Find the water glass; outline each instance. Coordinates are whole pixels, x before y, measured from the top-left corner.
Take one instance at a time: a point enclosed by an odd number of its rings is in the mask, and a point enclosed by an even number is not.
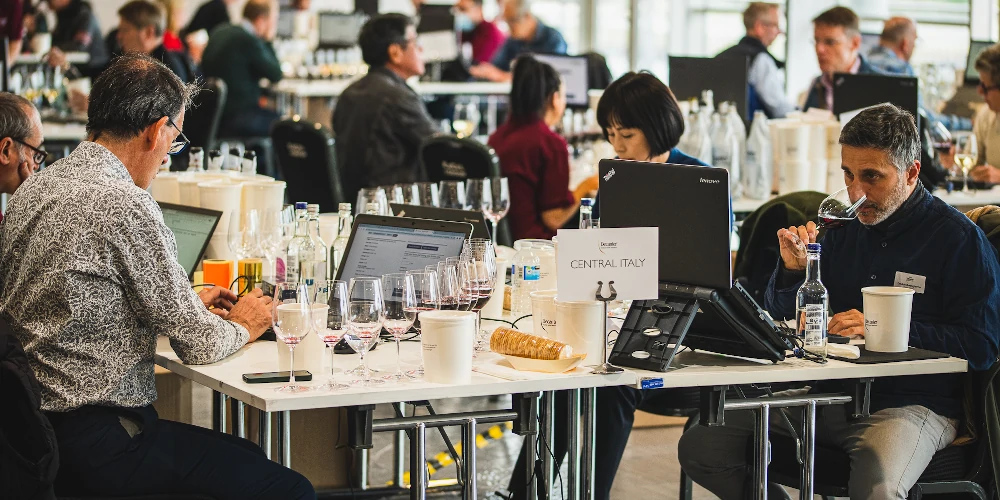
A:
[[[445,208],[465,210],[467,206],[465,195],[466,197],[465,185],[463,181],[447,180],[449,181],[441,181],[439,186],[440,200],[439,208]]]
[[[288,282],[282,282],[275,285],[275,295],[272,304],[272,325],[277,339],[288,346],[290,354],[290,368],[289,383],[275,390],[279,392],[292,393],[299,393],[309,391],[311,387],[295,384],[294,348],[316,327],[311,316],[311,303],[307,285]]]
[[[396,345],[397,354],[396,373],[385,378],[389,380],[402,381],[411,378],[402,371],[400,345],[402,338],[409,330],[416,318],[418,303],[414,287],[413,276],[406,273],[392,273],[382,275],[381,282],[384,301],[384,328],[392,335]]]
[[[350,281],[348,293],[348,313],[347,317],[349,332],[345,337],[355,350],[359,353],[361,364],[363,368],[363,379],[357,383],[364,387],[368,387],[380,384],[384,381],[371,379],[371,372],[365,359],[365,354],[377,340],[385,319],[381,280],[377,278],[354,278]]]
[[[330,361],[330,380],[321,388],[330,391],[337,391],[347,389],[347,385],[336,382],[334,373],[335,347],[343,337],[346,327],[346,320],[348,309],[348,288],[346,282],[338,280],[327,280],[324,286],[318,286],[314,303],[326,303],[329,308],[324,328],[318,332],[329,353]]]

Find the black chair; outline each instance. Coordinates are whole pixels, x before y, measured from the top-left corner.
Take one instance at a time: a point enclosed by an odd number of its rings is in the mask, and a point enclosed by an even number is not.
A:
[[[487,177],[501,177],[499,159],[494,150],[490,147],[470,138],[460,138],[448,135],[438,135],[427,139],[421,144],[419,154],[421,170],[428,181],[437,182],[448,180],[480,179]],[[510,246],[513,242],[506,218],[499,223],[497,230],[497,244]]]
[[[191,142],[191,146],[201,147],[206,151],[218,148],[218,133],[222,114],[228,93],[227,87],[224,81],[218,78],[212,77],[206,79],[202,90],[195,98],[192,108],[186,112],[184,128],[184,133]]]
[[[292,119],[285,119],[274,124],[270,130],[278,165],[286,183],[286,195],[290,201],[306,201],[319,204],[323,211],[336,211],[339,203],[353,201],[346,198],[342,190],[334,146],[335,142],[332,131],[326,127],[314,122]]]
[[[968,422],[975,439],[965,444],[953,444],[936,453],[916,483],[909,492],[909,498],[915,500],[927,495],[947,494],[960,497],[984,500],[991,498],[994,487],[994,474],[989,442],[999,437],[988,435],[987,420],[996,418],[995,408],[992,404],[995,378],[1000,368],[1000,363],[995,363],[989,370],[982,372],[970,372],[966,377],[967,402],[971,403],[973,419]],[[839,449],[816,446],[814,492],[825,497],[847,497],[850,466],[848,454]],[[769,471],[770,480],[783,486],[799,487],[799,466],[796,456],[795,439],[783,434],[772,433],[770,437],[772,446],[772,460]]]

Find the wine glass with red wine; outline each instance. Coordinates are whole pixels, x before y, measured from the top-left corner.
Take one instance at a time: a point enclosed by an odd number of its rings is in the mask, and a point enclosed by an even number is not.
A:
[[[829,229],[835,229],[843,226],[857,218],[857,211],[866,200],[866,196],[862,195],[859,200],[851,201],[847,186],[841,189],[824,199],[819,206],[818,214],[819,222],[818,228]]]

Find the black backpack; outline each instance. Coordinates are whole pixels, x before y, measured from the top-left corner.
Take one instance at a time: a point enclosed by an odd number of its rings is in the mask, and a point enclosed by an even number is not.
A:
[[[54,499],[54,483],[58,465],[58,452],[55,431],[40,409],[40,386],[31,369],[23,349],[6,320],[0,318],[0,498],[23,499]]]

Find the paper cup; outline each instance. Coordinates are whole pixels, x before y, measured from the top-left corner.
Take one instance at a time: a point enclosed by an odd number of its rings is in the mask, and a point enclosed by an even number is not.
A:
[[[596,301],[564,301],[555,300],[556,314],[558,327],[556,340],[571,345],[575,354],[586,354],[586,365],[600,365],[605,337],[606,321],[604,317],[603,303]]]
[[[790,123],[777,126],[780,155],[780,158],[784,161],[805,163],[809,158],[810,134],[810,127],[804,125],[800,123]]]
[[[466,384],[471,383],[473,350],[475,335],[476,313],[469,311],[453,311],[441,310],[421,312],[418,317],[421,324],[421,343],[424,367],[424,379],[431,383],[454,384]]]
[[[862,288],[865,328],[865,350],[879,352],[904,352],[908,349],[909,331],[914,290],[901,287],[876,286]]]
[[[178,182],[179,178],[178,174],[171,172],[164,172],[157,175],[152,181],[148,190],[153,197],[158,202],[178,204],[180,200],[179,184]]]
[[[802,162],[786,160],[778,165],[780,173],[779,182],[779,194],[786,194],[794,192],[810,190],[812,185],[812,171],[813,165],[809,162]]]
[[[326,325],[329,306],[325,304],[311,304],[311,317],[314,323],[314,329],[306,336],[300,342],[295,348],[295,370],[308,370],[316,380],[320,375],[329,372],[324,362],[329,356],[324,356],[326,347],[318,334]],[[278,351],[278,371],[289,371],[290,357],[288,346],[279,339],[276,343]],[[288,319],[293,322],[299,310],[298,303],[278,305],[278,315],[290,314],[292,317]]]
[[[198,183],[204,182],[197,177],[192,175],[187,175],[178,177],[179,199],[179,204],[196,207],[200,207],[200,200]]]
[[[531,302],[532,317],[534,324],[533,334],[537,336],[553,339],[557,339],[557,319],[555,303],[555,298],[557,294],[557,290],[539,290],[529,294]]]
[[[230,221],[230,217],[233,211],[238,211],[241,206],[242,184],[233,184],[220,181],[212,181],[198,184],[200,206],[203,208],[224,212],[217,226],[228,232]]]

